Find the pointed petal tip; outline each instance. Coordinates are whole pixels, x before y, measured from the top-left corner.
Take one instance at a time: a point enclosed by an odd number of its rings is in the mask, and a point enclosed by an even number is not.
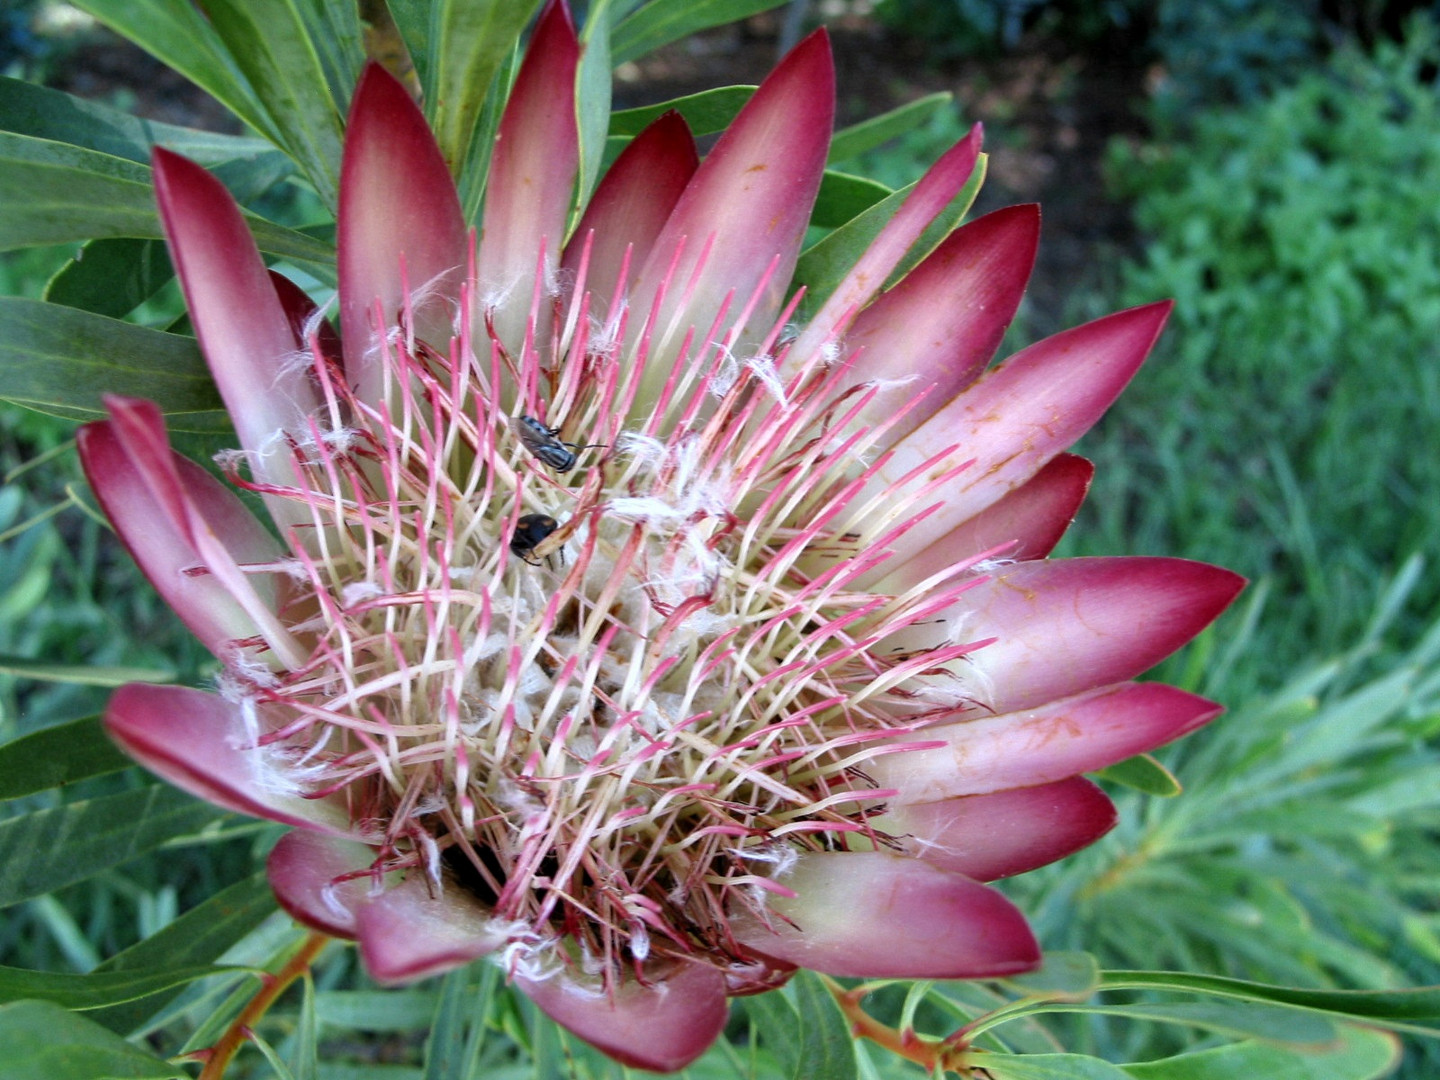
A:
[[[1040,961],[1039,945],[1020,911],[998,891],[913,858],[878,851],[805,854],[783,881],[797,896],[793,899],[770,898],[774,912],[766,922],[746,911],[731,917],[737,942],[756,953],[836,976],[867,978],[993,978],[1033,969]]]
[[[492,926],[492,913],[475,902],[463,889],[448,883],[433,887],[420,873],[412,873],[404,880],[367,899],[356,915],[356,934],[362,959],[369,975],[383,985],[398,985],[448,971],[488,955],[505,943],[504,933]]]
[[[349,836],[348,816],[332,804],[274,790],[275,773],[266,769],[263,759],[245,748],[252,742],[239,708],[217,695],[185,687],[127,683],[113,694],[102,718],[107,731],[122,749],[152,772],[185,791],[231,811],[340,836]]]
[[[266,874],[279,905],[298,922],[332,936],[353,940],[356,936],[356,914],[364,904],[372,882],[368,877],[357,877],[337,883],[336,879],[372,865],[374,851],[363,843],[304,829],[295,829],[281,837],[266,860]]]
[[[555,1021],[623,1065],[659,1072],[672,1072],[690,1065],[720,1036],[729,1015],[723,976],[714,968],[689,963],[643,986],[631,980],[609,993],[578,985],[564,973],[541,981],[516,975],[515,984]]]

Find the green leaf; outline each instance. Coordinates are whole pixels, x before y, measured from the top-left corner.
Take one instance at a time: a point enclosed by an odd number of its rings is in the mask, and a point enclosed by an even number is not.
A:
[[[211,964],[263,922],[277,907],[265,873],[259,873],[224,889],[185,913],[151,936],[101,963],[95,973],[131,971],[142,972],[169,966]],[[137,1027],[165,1003],[170,995],[164,993],[99,1010],[92,1015],[96,1020],[112,1030],[128,1033]]]
[[[155,239],[111,238],[91,241],[49,281],[45,293],[45,301],[114,318],[122,318],[151,297],[175,275],[164,243]]]
[[[665,112],[672,110],[680,112],[695,135],[704,135],[723,131],[755,93],[757,87],[749,85],[730,85],[676,98],[658,104],[613,112],[610,117],[609,132],[610,136],[634,136]]]
[[[598,0],[591,4],[581,38],[582,51],[577,76],[577,120],[579,141],[578,204],[582,208],[586,204],[597,180],[605,152],[611,105],[612,73],[609,55],[609,36],[612,17],[612,0]]]
[[[801,971],[791,984],[801,1028],[796,1039],[802,1069],[797,1071],[797,1079],[802,1076],[809,1080],[854,1080],[858,1074],[852,1038],[848,1025],[834,998],[817,975],[809,971]]]
[[[263,104],[282,147],[294,159],[327,207],[333,211],[338,202],[338,182],[342,143],[342,105],[333,97],[321,63],[294,0],[204,0],[203,7],[213,28]]]
[[[1123,989],[1160,989],[1234,997],[1252,1001],[1265,1001],[1311,1009],[1416,1033],[1440,1036],[1440,1027],[1419,1023],[1440,1021],[1440,987],[1425,987],[1411,990],[1349,991],[1278,986],[1219,976],[1147,971],[1108,971],[1102,973],[1101,988],[1106,990]]]
[[[466,1036],[467,1024],[476,1018],[470,992],[471,968],[467,966],[451,972],[442,979],[440,992],[436,1001],[425,1046],[425,1080],[462,1080],[471,1072]]]
[[[1095,957],[1086,952],[1047,952],[1043,955],[1042,966],[1037,970],[1008,978],[1003,982],[1023,995],[1052,996],[1059,995],[1069,998],[1084,998],[1094,993],[1100,983],[1100,971]]]
[[[1148,795],[1168,798],[1180,794],[1183,789],[1177,778],[1162,764],[1151,755],[1141,754],[1096,771],[1094,775],[1100,778],[1141,792]]]
[[[5,1047],[4,1080],[167,1080],[188,1080],[188,1073],[152,1055],[89,1020],[47,1002],[22,1002],[0,1007],[0,1046]]]
[[[413,59],[421,84],[427,114],[443,155],[454,176],[461,176],[461,166],[469,160],[471,143],[475,139],[487,95],[498,72],[539,5],[539,0],[389,0],[389,9]]]
[[[819,976],[803,970],[786,988],[746,998],[745,1008],[758,1028],[765,1045],[775,1057],[785,1077],[795,1080],[853,1080],[858,1074],[852,1039],[845,1019]]]
[[[0,132],[0,250],[25,246],[85,241],[96,238],[121,237],[159,238],[163,235],[154,202],[150,168],[124,159],[42,139]],[[299,232],[246,213],[247,222],[261,250],[307,264],[327,265],[333,261],[333,247]]]
[[[823,228],[835,228],[845,224],[891,195],[891,189],[880,182],[827,169],[824,173],[811,218],[811,224]]]
[[[0,799],[14,799],[82,780],[119,771],[134,763],[107,737],[99,717],[89,717],[42,729],[0,745]]]
[[[108,392],[155,400],[171,417],[175,429],[213,432],[226,430],[229,422],[195,340],[52,304],[12,297],[0,299],[0,397],[49,413],[79,419],[94,419],[104,413],[101,395]]]
[[[805,285],[807,291],[801,314],[813,313],[829,296],[915,187],[911,185],[893,193],[852,219],[836,228],[801,254],[794,277],[795,283]],[[985,158],[982,154],[976,168],[962,189],[915,243],[890,280],[897,280],[935,247],[956,225],[971,205],[983,182]]]
[[[933,116],[951,105],[954,96],[948,91],[930,94],[890,111],[838,131],[832,138],[828,159],[831,163],[847,161],[879,146],[893,138],[924,124]]]
[[[202,12],[188,0],[147,0],[143,4],[128,0],[75,0],[75,5],[90,14],[211,94],[241,119],[278,146],[284,142],[249,83]]]
[[[331,0],[297,0],[298,10],[306,28],[306,34],[317,54],[337,112],[342,117],[347,114],[354,88],[367,59],[364,32],[360,16],[360,4],[351,2],[336,3]]]
[[[107,687],[116,687],[131,682],[166,683],[175,680],[174,671],[153,669],[41,663],[27,659],[0,654],[0,673],[35,680]]]
[[[1312,1050],[1315,1045],[1333,1042],[1337,1036],[1337,1026],[1324,1017],[1297,1009],[1268,1005],[1208,1000],[1179,1002],[1073,1006],[1043,1006],[1034,1012],[1066,1012],[1125,1016],[1133,1019],[1195,1027],[1235,1037],[1261,1038],[1272,1042],[1305,1045]]]
[[[1157,1061],[1126,1065],[1123,1070],[1134,1080],[1232,1080],[1251,1077],[1266,1080],[1370,1080],[1387,1075],[1399,1063],[1400,1047],[1395,1037],[1379,1031],[1347,1025],[1341,1029],[1339,1045],[1317,1052],[1311,1048],[1303,1051],[1261,1042],[1246,1042],[1189,1053]]]
[[[233,159],[274,153],[271,143],[262,139],[221,134],[141,119],[107,105],[15,79],[0,77],[0,130],[68,144],[148,165],[153,147],[162,145],[207,166]]]
[[[1130,1080],[1129,1074],[1117,1066],[1101,1059],[1077,1054],[1039,1054],[1022,1056],[1005,1054],[974,1054],[971,1063],[987,1070],[995,1080]]]
[[[431,989],[408,988],[401,990],[324,991],[318,994],[316,1004],[317,1015],[322,1022],[347,1028],[361,1028],[373,1031],[413,1031],[430,1029],[440,1006],[439,994]]]
[[[616,65],[635,59],[664,45],[708,28],[733,22],[778,6],[786,0],[654,0],[623,20],[615,28],[612,38],[612,62]]]
[[[54,244],[113,236],[161,236],[148,167],[126,160],[72,146],[14,134],[0,133],[0,249],[41,244]]]
[[[0,1001],[43,1000],[68,1008],[82,1011],[127,1002],[231,970],[205,965],[143,971],[127,971],[83,974],[45,972],[0,966]]]
[[[38,811],[0,822],[0,908],[48,893],[155,849],[176,838],[195,833],[224,812],[170,787],[158,785],[135,791],[77,802],[58,808]]]

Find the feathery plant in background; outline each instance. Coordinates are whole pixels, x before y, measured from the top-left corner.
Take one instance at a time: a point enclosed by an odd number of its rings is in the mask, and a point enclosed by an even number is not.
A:
[[[499,5],[394,6],[368,40],[396,69],[365,62],[357,12],[337,3],[141,7],[92,1],[84,5],[213,92],[264,139],[236,139],[139,124],[22,84],[5,84],[9,243],[92,241],[39,301],[7,300],[0,394],[82,420],[78,449],[97,501],[147,576],[219,663],[209,691],[128,681],[107,706],[107,732],[152,771],[220,806],[299,828],[258,834],[282,917],[257,880],[240,881],[81,977],[9,969],[0,1028],[27,1061],[82,1043],[114,1069],[173,1070],[121,1035],[162,1032],[217,1077],[249,1039],[281,1074],[315,1072],[319,1002],[309,972],[343,972],[330,938],[352,938],[371,977],[394,985],[449,971],[432,1007],[427,1069],[451,1058],[462,1076],[527,1053],[542,1076],[557,1038],[534,1006],[579,1037],[570,1068],[603,1071],[604,1056],[642,1068],[847,1076],[872,1066],[845,1029],[926,1066],[982,1076],[1101,1075],[1104,1060],[1060,1051],[1036,1018],[1057,1010],[1184,1024],[1232,1041],[1147,1065],[1153,1075],[1242,1074],[1315,1060],[1339,1076],[1378,1076],[1394,1058],[1393,1039],[1343,1017],[1400,1027],[1434,1012],[1433,994],[1396,992],[1366,997],[1153,971],[1102,972],[1083,952],[1042,957],[1018,907],[985,882],[1033,869],[1092,842],[1116,821],[1111,801],[1082,771],[1155,794],[1174,794],[1169,773],[1143,754],[1213,718],[1219,709],[1188,691],[1131,680],[1204,628],[1237,592],[1234,574],[1169,558],[1047,559],[1090,484],[1091,466],[1064,451],[1112,401],[1147,354],[1169,307],[1152,303],[1061,333],[986,371],[1027,280],[1039,223],[1033,207],[1000,211],[958,227],[984,171],[977,128],[905,191],[826,171],[835,90],[824,32],[803,41],[765,82],[611,116],[608,67],[706,25],[703,7],[593,3],[578,37],[564,5]],[[160,786],[20,813],[4,825],[17,902],[161,845],[217,831],[215,811]],[[28,796],[117,769],[94,721],[37,731],[0,749],[8,795]],[[293,168],[337,218],[336,232],[289,229],[239,209]],[[175,266],[197,340],[124,321]],[[168,448],[167,427],[234,434],[220,479]],[[748,1061],[722,1035],[730,996],[742,996],[763,1051]],[[849,158],[924,115],[914,109],[837,137]],[[993,983],[917,985],[892,1015],[894,980],[962,978]],[[275,1003],[297,978],[307,989],[292,1026]],[[84,674],[17,662],[22,675],[84,679]],[[1126,959],[1161,955],[1138,929]],[[724,132],[702,161],[691,133]],[[338,334],[317,304],[334,284]]]

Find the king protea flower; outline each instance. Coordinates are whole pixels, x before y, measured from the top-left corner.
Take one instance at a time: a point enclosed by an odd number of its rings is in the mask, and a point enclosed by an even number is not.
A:
[[[977,165],[978,130],[941,158],[803,328],[787,289],[825,162],[835,97],[828,39],[817,32],[784,59],[702,163],[679,115],[663,115],[614,162],[572,229],[577,38],[564,4],[551,4],[536,28],[498,131],[479,230],[468,233],[451,177],[415,103],[381,67],[364,72],[349,115],[338,222],[339,337],[298,287],[267,271],[232,199],[202,168],[161,149],[153,159],[160,211],[193,322],[241,444],[220,462],[234,485],[258,494],[272,522],[260,523],[230,488],[169,449],[160,410],[146,401],[110,399],[108,419],[81,430],[82,459],[99,501],[150,580],[224,665],[217,692],[133,684],[115,693],[106,717],[111,734],[150,770],[223,807],[290,825],[267,862],[279,902],[303,924],[357,942],[366,968],[382,984],[417,979],[490,955],[549,1016],[618,1060],[661,1071],[686,1065],[720,1034],[728,997],[778,986],[799,966],[845,977],[985,978],[1032,969],[1039,949],[1020,911],[985,882],[1045,864],[1097,839],[1116,819],[1109,798],[1081,775],[1168,742],[1215,717],[1218,706],[1174,687],[1130,681],[1195,635],[1231,601],[1241,581],[1215,566],[1158,558],[1046,560],[1086,492],[1092,467],[1064,450],[1099,417],[1143,361],[1169,311],[1165,303],[1124,311],[1043,341],[986,371],[1029,277],[1039,228],[1034,207],[1004,209],[960,227],[888,290],[885,281]]]

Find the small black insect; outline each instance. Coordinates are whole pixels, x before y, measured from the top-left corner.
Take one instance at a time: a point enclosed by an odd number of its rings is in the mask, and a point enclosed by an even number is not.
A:
[[[542,565],[539,561],[530,558],[530,553],[545,539],[559,528],[558,522],[552,516],[536,513],[522,515],[518,520],[509,544],[510,550],[528,564],[535,566]]]
[[[568,443],[558,439],[560,428],[548,428],[540,421],[528,415],[523,415],[511,421],[521,444],[544,464],[562,473],[571,470],[577,462],[577,453],[581,450],[605,444],[583,444]]]

